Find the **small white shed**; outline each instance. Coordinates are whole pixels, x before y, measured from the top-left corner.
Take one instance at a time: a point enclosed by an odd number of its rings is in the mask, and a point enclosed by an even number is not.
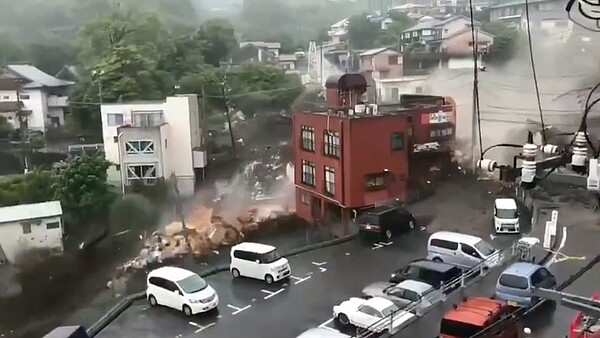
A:
[[[18,205],[0,208],[0,264],[14,263],[19,254],[30,249],[37,248],[42,248],[51,249],[62,252],[63,250],[63,234],[62,209],[59,201],[51,201],[42,203]]]

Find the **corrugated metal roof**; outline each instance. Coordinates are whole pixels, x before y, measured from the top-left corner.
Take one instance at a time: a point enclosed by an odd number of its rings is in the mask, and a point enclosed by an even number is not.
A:
[[[42,71],[34,66],[30,65],[10,65],[6,66],[9,70],[30,81],[32,81],[24,86],[24,88],[52,87],[56,87],[69,86],[74,84],[74,82],[66,81],[58,79]]]
[[[59,201],[52,201],[40,203],[19,205],[4,207],[0,208],[0,224],[25,220],[44,218],[62,215],[62,208]]]

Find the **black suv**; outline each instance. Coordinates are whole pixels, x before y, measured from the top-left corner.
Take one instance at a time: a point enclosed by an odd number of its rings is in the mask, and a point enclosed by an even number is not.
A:
[[[461,269],[453,265],[439,262],[435,262],[424,259],[420,259],[412,262],[403,268],[399,269],[391,275],[389,282],[394,283],[399,283],[405,280],[415,280],[423,282],[437,288],[456,280],[462,273]],[[445,292],[447,293],[459,287],[461,283],[458,283]]]
[[[416,226],[416,221],[414,215],[402,207],[386,206],[379,206],[365,211],[357,217],[356,222],[359,228],[359,233],[362,235],[374,235],[379,238],[388,240],[398,233],[409,231]]]

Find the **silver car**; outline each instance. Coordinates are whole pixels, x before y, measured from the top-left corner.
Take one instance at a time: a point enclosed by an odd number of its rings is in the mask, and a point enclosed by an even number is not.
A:
[[[396,284],[385,282],[377,282],[369,285],[362,290],[363,294],[367,297],[383,297],[395,303],[401,309],[412,303],[414,303],[409,310],[411,312],[417,312],[422,313],[431,306],[443,300],[443,294],[430,285],[419,281],[411,280],[406,280]]]

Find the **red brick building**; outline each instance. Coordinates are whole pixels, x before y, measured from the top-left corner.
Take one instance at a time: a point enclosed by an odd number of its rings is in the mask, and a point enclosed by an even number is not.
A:
[[[408,197],[409,191],[423,184],[430,184],[449,160],[454,144],[455,122],[455,104],[451,99],[437,96],[419,95],[404,95],[399,103],[383,105],[366,104],[360,100],[367,87],[365,78],[359,74],[346,74],[329,78],[326,84],[326,97],[328,112],[294,113],[293,118],[294,176],[296,187],[296,211],[299,216],[311,222],[316,220],[348,222],[355,210]]]

